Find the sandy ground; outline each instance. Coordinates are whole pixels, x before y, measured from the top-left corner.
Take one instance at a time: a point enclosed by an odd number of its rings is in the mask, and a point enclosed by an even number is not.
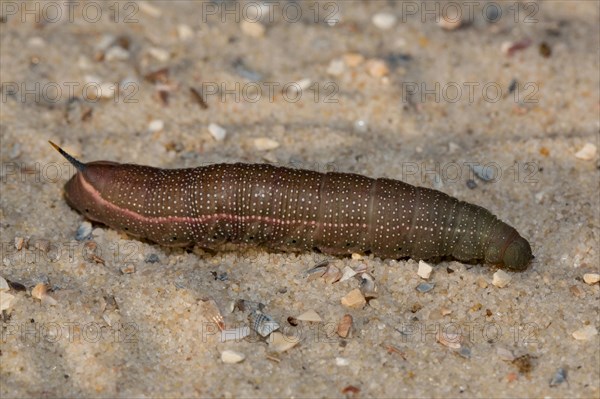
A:
[[[446,2],[359,1],[294,3],[273,1],[273,8],[257,8],[258,3],[200,2],[149,3],[84,1],[76,3],[3,1],[0,31],[2,194],[0,204],[3,278],[21,284],[3,292],[2,335],[0,358],[0,397],[600,397],[599,286],[582,281],[586,273],[599,273],[599,155],[575,155],[587,143],[599,145],[599,2],[589,1],[462,4],[464,23],[458,30],[445,29],[434,21],[442,11],[453,12]],[[518,229],[532,244],[536,259],[524,273],[514,273],[504,289],[493,285],[494,267],[445,261],[434,266],[429,293],[415,291],[421,280],[414,260],[330,258],[316,253],[290,254],[245,247],[212,253],[166,249],[94,224],[95,257],[90,254],[90,242],[74,240],[83,218],[64,203],[61,190],[73,171],[48,144],[49,138],[85,161],[104,159],[173,168],[220,162],[268,162],[320,170],[330,169],[398,179],[439,190],[485,207]],[[220,342],[207,298],[215,302],[228,329],[247,325],[245,313],[231,310],[236,299],[259,301],[287,334],[300,336],[300,344],[280,354],[255,334],[240,342]],[[307,280],[305,272],[326,258],[339,269],[365,267],[375,280],[379,296],[357,310],[343,306],[340,299],[360,284],[356,278],[328,285],[322,278]],[[490,166],[496,178],[489,183],[471,175],[468,163]],[[295,328],[286,319],[312,309],[320,315],[322,323],[301,322]],[[334,333],[343,314],[353,315],[352,335],[344,339]],[[225,365],[220,356],[225,349],[246,355],[242,363]],[[227,130],[225,139],[217,142],[208,130],[210,122]],[[38,300],[34,286],[46,283],[51,299]],[[256,138],[275,140],[278,148],[257,148]],[[190,87],[204,94],[204,104],[191,94]]]

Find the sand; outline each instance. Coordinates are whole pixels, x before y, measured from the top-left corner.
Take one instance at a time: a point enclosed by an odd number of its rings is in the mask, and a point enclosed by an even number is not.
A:
[[[588,143],[597,147],[600,122],[598,1],[499,3],[463,5],[463,25],[436,23],[437,11],[452,11],[448,2],[304,2],[299,15],[297,3],[275,2],[272,10],[255,2],[79,3],[4,1],[2,5],[0,64],[2,96],[0,119],[2,171],[0,210],[3,279],[22,284],[0,294],[10,303],[2,313],[0,395],[4,397],[600,397],[599,285],[583,282],[584,274],[599,273],[599,162],[597,153],[575,155]],[[445,261],[436,264],[428,281],[417,275],[418,261],[374,258],[337,258],[315,253],[283,253],[248,247],[213,252],[162,248],[95,224],[88,240],[76,241],[76,231],[85,219],[63,201],[63,185],[74,172],[48,144],[49,138],[85,162],[100,159],[173,168],[224,162],[267,162],[322,171],[333,170],[399,179],[421,186],[432,187],[489,209],[530,241],[536,258],[524,273],[509,273],[510,282],[503,288],[493,285],[494,266]],[[299,343],[281,354],[254,333],[240,342],[219,342],[215,305],[228,329],[247,325],[246,313],[231,310],[239,299],[261,302],[283,332],[301,338]],[[307,279],[305,272],[324,260],[339,268],[365,268],[375,281],[378,296],[359,309],[345,307],[340,300],[361,283],[355,278],[329,285],[321,278]],[[353,317],[352,333],[345,339],[336,334],[338,323],[346,313]],[[291,322],[287,319],[314,309],[323,322]],[[243,354],[243,361],[226,365],[220,358],[226,349]],[[488,166],[492,182],[473,176],[471,166]],[[47,284],[49,299],[37,299],[37,284]],[[210,133],[211,122],[226,130],[225,138]],[[416,292],[423,281],[435,286],[426,293]],[[204,95],[202,102],[190,92],[191,87]]]

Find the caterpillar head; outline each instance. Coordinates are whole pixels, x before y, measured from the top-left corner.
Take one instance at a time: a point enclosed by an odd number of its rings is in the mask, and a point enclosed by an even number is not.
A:
[[[105,209],[99,202],[99,193],[103,193],[111,183],[113,174],[115,173],[115,167],[118,163],[107,161],[98,161],[87,163],[82,163],[53,143],[49,143],[76,168],[77,172],[65,185],[64,195],[67,202],[71,207],[78,211],[91,220],[99,221],[103,220]]]
[[[533,257],[530,245],[528,241],[519,235],[517,231],[509,225],[502,223],[501,227],[498,228],[496,233],[486,251],[485,258],[486,262],[500,265],[514,271],[521,271],[526,269]]]
[[[508,269],[515,270],[524,270],[533,258],[531,248],[529,242],[519,235],[506,247],[503,257],[503,263]]]

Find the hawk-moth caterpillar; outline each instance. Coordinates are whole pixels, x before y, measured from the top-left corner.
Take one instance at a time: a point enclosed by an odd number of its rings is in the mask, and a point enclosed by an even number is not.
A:
[[[129,234],[167,246],[186,246],[195,244],[209,248],[224,242],[248,243],[286,250],[315,250],[334,255],[369,252],[382,258],[404,258],[428,259],[447,256],[462,261],[482,261],[515,270],[524,270],[533,257],[529,243],[513,228],[482,207],[461,201],[437,190],[413,186],[400,181],[383,178],[374,179],[355,174],[331,172],[325,173],[259,164],[221,164],[185,169],[166,169],[105,161],[82,163],[54,144],[50,142],[78,171],[65,185],[65,196],[68,204],[88,218]]]

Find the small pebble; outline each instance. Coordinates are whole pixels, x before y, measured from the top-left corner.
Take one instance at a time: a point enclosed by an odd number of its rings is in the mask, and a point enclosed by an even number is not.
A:
[[[348,293],[348,294],[341,299],[341,305],[352,308],[362,308],[366,304],[366,300],[359,288],[356,288]]]
[[[583,279],[586,284],[591,285],[598,283],[600,280],[600,274],[594,273],[586,273],[588,274],[584,274]]]
[[[311,322],[322,322],[322,319],[315,311],[311,309],[300,315],[296,317],[297,320]]]
[[[353,128],[356,133],[367,133],[369,130],[369,126],[367,121],[362,119],[361,119],[354,121]]]
[[[471,357],[471,350],[470,348],[466,346],[463,346],[459,349],[458,354],[462,357],[468,359]]]
[[[477,284],[480,288],[484,289],[488,287],[488,283],[485,279],[484,277],[479,277],[477,280]]]
[[[257,150],[262,151],[266,151],[275,149],[279,147],[281,145],[276,141],[268,138],[262,137],[254,139],[254,145]]]
[[[452,310],[444,307],[440,309],[440,314],[441,312],[442,316],[446,316],[451,314],[452,312]]]
[[[140,1],[136,3],[139,8],[139,10],[148,15],[156,18],[161,16],[162,15],[162,11],[158,8],[150,4],[149,2],[145,1]]]
[[[450,31],[458,29],[462,24],[462,18],[458,15],[453,15],[451,16],[443,16],[439,19],[438,24],[438,26],[445,30]]]
[[[523,50],[527,48],[532,44],[532,40],[527,38],[516,41],[512,42],[508,41],[503,42],[501,46],[501,52],[509,57],[513,55],[518,51]]]
[[[339,281],[342,282],[350,279],[356,275],[358,273],[357,272],[348,266],[345,266],[343,270],[343,272],[342,276]]]
[[[550,381],[549,384],[550,387],[554,387],[559,385],[566,381],[567,379],[567,373],[566,369],[561,367],[560,369],[559,367]]]
[[[346,65],[352,68],[357,66],[364,62],[365,59],[364,56],[358,53],[348,53],[343,56],[344,61]]]
[[[46,46],[46,43],[43,38],[37,36],[35,37],[31,37],[27,42],[28,45],[34,47],[42,47]]]
[[[151,263],[151,264],[159,262],[159,258],[157,254],[153,253],[151,253],[145,258],[145,262],[147,263]]]
[[[160,48],[154,47],[153,47],[149,49],[149,51],[150,55],[159,61],[164,62],[168,61],[170,58],[170,53],[166,50]]]
[[[225,139],[226,135],[226,129],[225,129],[219,125],[214,123],[209,123],[208,128],[209,132],[213,138],[217,141],[222,141]]]
[[[4,291],[8,291],[10,288],[7,281],[2,277],[0,275],[0,292]]]
[[[485,167],[481,165],[469,165],[472,170],[476,176],[482,180],[487,182],[492,181],[495,177],[496,179],[496,169],[491,167]]]
[[[116,45],[109,48],[105,53],[104,58],[105,60],[110,62],[115,61],[124,61],[129,59],[130,58],[130,54],[127,50],[120,46]]]
[[[15,298],[15,296],[7,292],[1,291],[0,292],[0,312],[9,309],[13,302]]]
[[[350,362],[348,359],[340,357],[336,357],[335,362],[336,360],[336,365],[342,367],[347,366],[351,363]]]
[[[345,338],[347,338],[350,333],[353,323],[353,319],[351,315],[349,314],[345,314],[340,321],[337,327],[337,333],[340,337]]]
[[[294,347],[300,342],[300,338],[296,336],[291,336],[285,335],[279,332],[275,332],[271,334],[268,340],[269,347],[272,351],[280,353],[288,350]]]
[[[435,284],[431,283],[420,283],[416,288],[417,291],[421,293],[426,293],[430,291],[434,288]]]
[[[593,326],[592,325],[588,325],[572,333],[572,336],[577,340],[589,340],[598,334],[598,333],[597,329]]]
[[[240,23],[241,30],[244,34],[251,37],[256,38],[262,38],[265,34],[266,29],[264,25],[258,22],[252,22],[245,19]]]
[[[333,265],[329,265],[326,270],[327,271],[323,274],[323,278],[327,284],[332,284],[340,280],[342,276],[342,272],[337,267]]]
[[[343,74],[345,71],[345,64],[343,60],[341,59],[335,59],[330,61],[329,65],[326,71],[329,75],[335,76],[339,76]]]
[[[396,16],[390,13],[378,13],[372,16],[372,23],[378,28],[383,30],[387,30],[392,28],[396,24],[397,20]]]
[[[448,150],[450,154],[454,153],[462,148],[457,144],[453,142],[449,142],[448,146]]]
[[[511,275],[510,275],[502,270],[498,270],[498,271],[494,273],[493,278],[492,284],[497,287],[502,288],[506,287],[510,282],[511,280]]]
[[[473,189],[477,188],[477,184],[474,180],[470,179],[469,178],[466,182],[466,184],[469,189]]]
[[[352,253],[351,255],[351,259],[356,260],[362,260],[363,258],[363,256],[361,254],[357,253]]]
[[[53,297],[47,294],[43,296],[41,300],[42,305],[53,306],[55,306],[59,303]]]
[[[135,265],[132,263],[129,264],[121,268],[120,269],[121,273],[124,274],[130,274],[135,273]]]
[[[226,330],[221,331],[220,342],[236,341],[240,341],[246,337],[250,334],[250,328],[246,326],[237,328]]]
[[[241,362],[245,359],[246,356],[242,353],[230,350],[226,350],[221,353],[221,359],[224,363],[229,364],[233,364]]]
[[[14,241],[15,247],[18,250],[16,251],[20,251],[23,247],[25,240],[23,237],[15,237]]]
[[[367,62],[367,70],[370,75],[374,77],[379,78],[383,77],[389,74],[389,69],[385,61],[378,59],[372,59]]]
[[[192,38],[194,36],[194,32],[190,26],[183,24],[181,24],[177,26],[177,30],[178,36],[180,40],[185,41]]]
[[[370,299],[378,297],[377,291],[377,287],[372,277],[366,273],[361,274],[360,286],[360,290],[365,298],[369,298]]]
[[[594,144],[590,143],[587,143],[575,154],[576,158],[583,160],[591,160],[595,157],[597,152],[597,148]]]
[[[421,260],[420,259],[417,272],[418,276],[424,279],[429,279],[433,270],[433,269],[430,265],[425,262]]]
[[[102,98],[107,99],[115,98],[115,97],[117,86],[115,83],[103,82],[105,83],[100,83],[99,86],[97,95]],[[92,91],[94,90],[89,90]]]
[[[47,286],[43,283],[38,283],[32,290],[31,295],[33,298],[41,300],[44,295],[46,295],[47,290]]]
[[[452,349],[460,349],[461,347],[462,336],[458,333],[454,333],[444,332],[441,330],[437,332],[436,337],[437,341],[441,344]]]
[[[151,133],[155,133],[163,130],[164,128],[164,121],[162,120],[157,119],[151,121],[148,126],[148,131]]]
[[[300,93],[310,87],[312,80],[308,78],[304,78],[300,80],[295,82],[294,82],[288,86],[287,90],[291,93]]]

